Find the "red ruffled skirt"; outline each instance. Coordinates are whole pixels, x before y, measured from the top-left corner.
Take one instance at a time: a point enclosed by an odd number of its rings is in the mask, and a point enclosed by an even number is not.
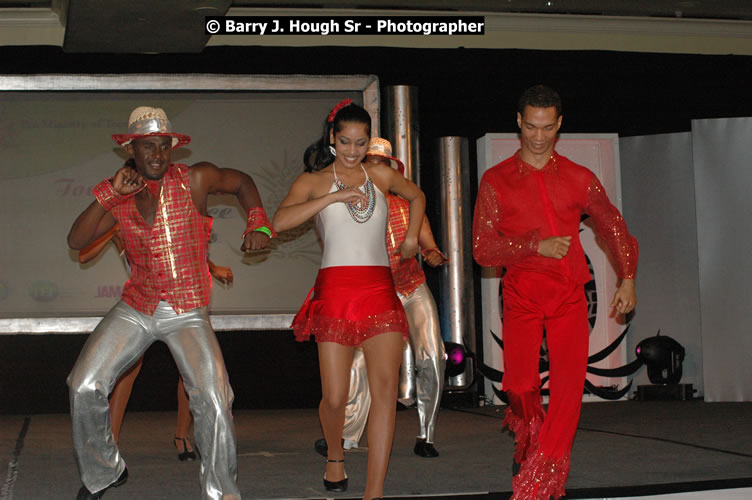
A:
[[[408,323],[401,303],[395,292],[390,268],[386,266],[337,266],[320,269],[314,286],[303,305],[294,318],[292,326],[297,341],[307,341],[312,334],[318,342],[335,342],[343,345],[356,346],[369,338],[382,333],[393,332],[401,332],[404,338],[408,339]]]

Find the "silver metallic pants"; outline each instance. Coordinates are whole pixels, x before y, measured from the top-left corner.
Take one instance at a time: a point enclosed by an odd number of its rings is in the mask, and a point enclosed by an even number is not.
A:
[[[371,397],[368,383],[365,357],[362,348],[358,347],[353,350],[353,359],[350,374],[350,382],[348,399],[345,410],[345,419],[342,438],[345,440],[344,446],[346,449],[357,445],[364,431],[368,418],[371,401]]]
[[[83,484],[94,493],[108,486],[118,478],[126,466],[112,435],[108,396],[120,375],[135,362],[154,341],[161,340],[167,344],[182,375],[194,418],[194,433],[201,460],[200,478],[204,499],[241,499],[236,482],[237,470],[236,437],[231,412],[233,397],[222,355],[208,316],[207,308],[202,308],[178,315],[167,302],[160,302],[153,316],[144,315],[121,301],[110,310],[87,340],[68,378],[73,435],[74,452]]]
[[[409,406],[415,401],[418,410],[419,426],[418,437],[434,444],[435,426],[441,401],[446,360],[444,347],[440,332],[438,312],[435,302],[428,286],[424,282],[408,297],[398,295],[403,304],[409,325],[409,333],[410,341],[406,346],[401,370],[398,397],[399,401]],[[351,368],[349,396],[345,414],[345,425],[343,431],[343,439],[358,443],[366,425],[371,401],[367,378],[365,359],[361,349],[355,349]]]

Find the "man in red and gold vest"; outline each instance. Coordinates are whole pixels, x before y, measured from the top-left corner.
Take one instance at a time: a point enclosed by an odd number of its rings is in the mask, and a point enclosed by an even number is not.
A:
[[[208,317],[211,282],[207,258],[212,219],[207,214],[208,194],[234,193],[249,217],[241,249],[248,252],[265,248],[274,235],[263,209],[256,186],[249,176],[237,170],[219,168],[207,161],[190,166],[170,163],[172,149],[189,143],[190,137],[173,132],[163,109],[139,106],[130,115],[128,133],[112,136],[135,159],[135,168],[121,167],[112,178],[103,181],[93,188],[96,199],[75,221],[67,238],[71,249],[83,249],[117,224],[131,270],[131,277],[124,286],[121,300],[109,311],[86,342],[68,378],[75,455],[83,484],[77,499],[99,499],[108,488],[119,486],[127,480],[127,467],[112,436],[108,396],[116,380],[156,339],[167,343],[183,378],[195,422],[194,433],[201,456],[201,482],[204,499],[238,499],[236,442],[231,413],[233,395],[220,349]]]
[[[402,259],[394,252],[405,238],[409,221],[409,202],[398,196],[389,193],[387,197],[389,208],[389,219],[387,227],[387,246],[395,289],[403,305],[409,324],[409,340],[403,360],[398,395],[399,401],[409,407],[414,401],[417,408],[419,428],[414,448],[415,455],[430,458],[440,455],[435,447],[435,433],[443,386],[446,361],[443,341],[440,329],[438,310],[432,294],[426,283],[426,277],[417,259]],[[445,263],[447,259],[439,249],[432,232],[427,217],[424,217],[419,235],[419,243],[425,262],[433,268]],[[366,158],[366,164],[383,162],[404,173],[402,162],[393,156],[390,142],[382,138],[372,138]]]
[[[497,266],[507,268],[503,280],[503,316],[504,366],[503,389],[510,400],[504,423],[515,433],[516,449],[514,459],[521,467],[513,482],[513,500],[546,500],[563,497],[569,470],[569,458],[579,419],[587,364],[589,333],[584,285],[590,278],[579,236],[580,217],[586,213],[593,219],[595,231],[608,246],[621,281],[611,305],[620,314],[631,312],[636,302],[634,283],[638,253],[637,240],[629,234],[622,215],[609,201],[601,184],[591,171],[558,154],[554,149],[562,119],[560,96],[548,87],[539,85],[526,90],[520,99],[517,120],[521,133],[521,148],[515,155],[486,171],[480,182],[473,221],[474,258],[482,266]],[[539,354],[545,326],[550,366],[550,394],[547,416],[541,406],[539,366]]]

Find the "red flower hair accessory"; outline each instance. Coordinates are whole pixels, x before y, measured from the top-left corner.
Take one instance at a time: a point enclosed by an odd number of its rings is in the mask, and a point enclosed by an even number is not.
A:
[[[334,119],[338,111],[344,107],[348,105],[352,104],[352,100],[350,98],[346,98],[339,103],[333,108],[328,116],[328,118],[327,122],[329,123],[333,122]]]

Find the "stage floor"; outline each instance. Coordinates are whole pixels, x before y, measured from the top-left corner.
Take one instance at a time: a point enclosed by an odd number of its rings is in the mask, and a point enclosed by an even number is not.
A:
[[[623,401],[585,404],[573,452],[567,498],[609,498],[663,495],[686,491],[706,491],[690,498],[723,498],[717,491],[727,489],[729,499],[752,497],[752,403],[706,403],[699,401],[653,402]],[[438,458],[426,459],[412,454],[417,418],[414,408],[398,412],[395,439],[385,491],[386,497],[508,498],[511,492],[513,439],[500,429],[504,406],[471,409],[442,409],[437,428]],[[239,485],[244,498],[360,498],[365,484],[366,449],[346,451],[346,466],[350,481],[349,492],[335,495],[324,492],[322,481],[325,460],[313,451],[313,442],[321,436],[316,409],[293,410],[243,410],[235,412],[239,461]],[[0,473],[5,479],[0,499],[73,499],[80,485],[71,449],[70,418],[62,413],[37,415],[0,415]],[[129,480],[124,486],[107,491],[106,499],[199,499],[199,462],[180,463],[172,443],[175,415],[170,412],[127,413],[121,436],[121,451],[129,466]]]

